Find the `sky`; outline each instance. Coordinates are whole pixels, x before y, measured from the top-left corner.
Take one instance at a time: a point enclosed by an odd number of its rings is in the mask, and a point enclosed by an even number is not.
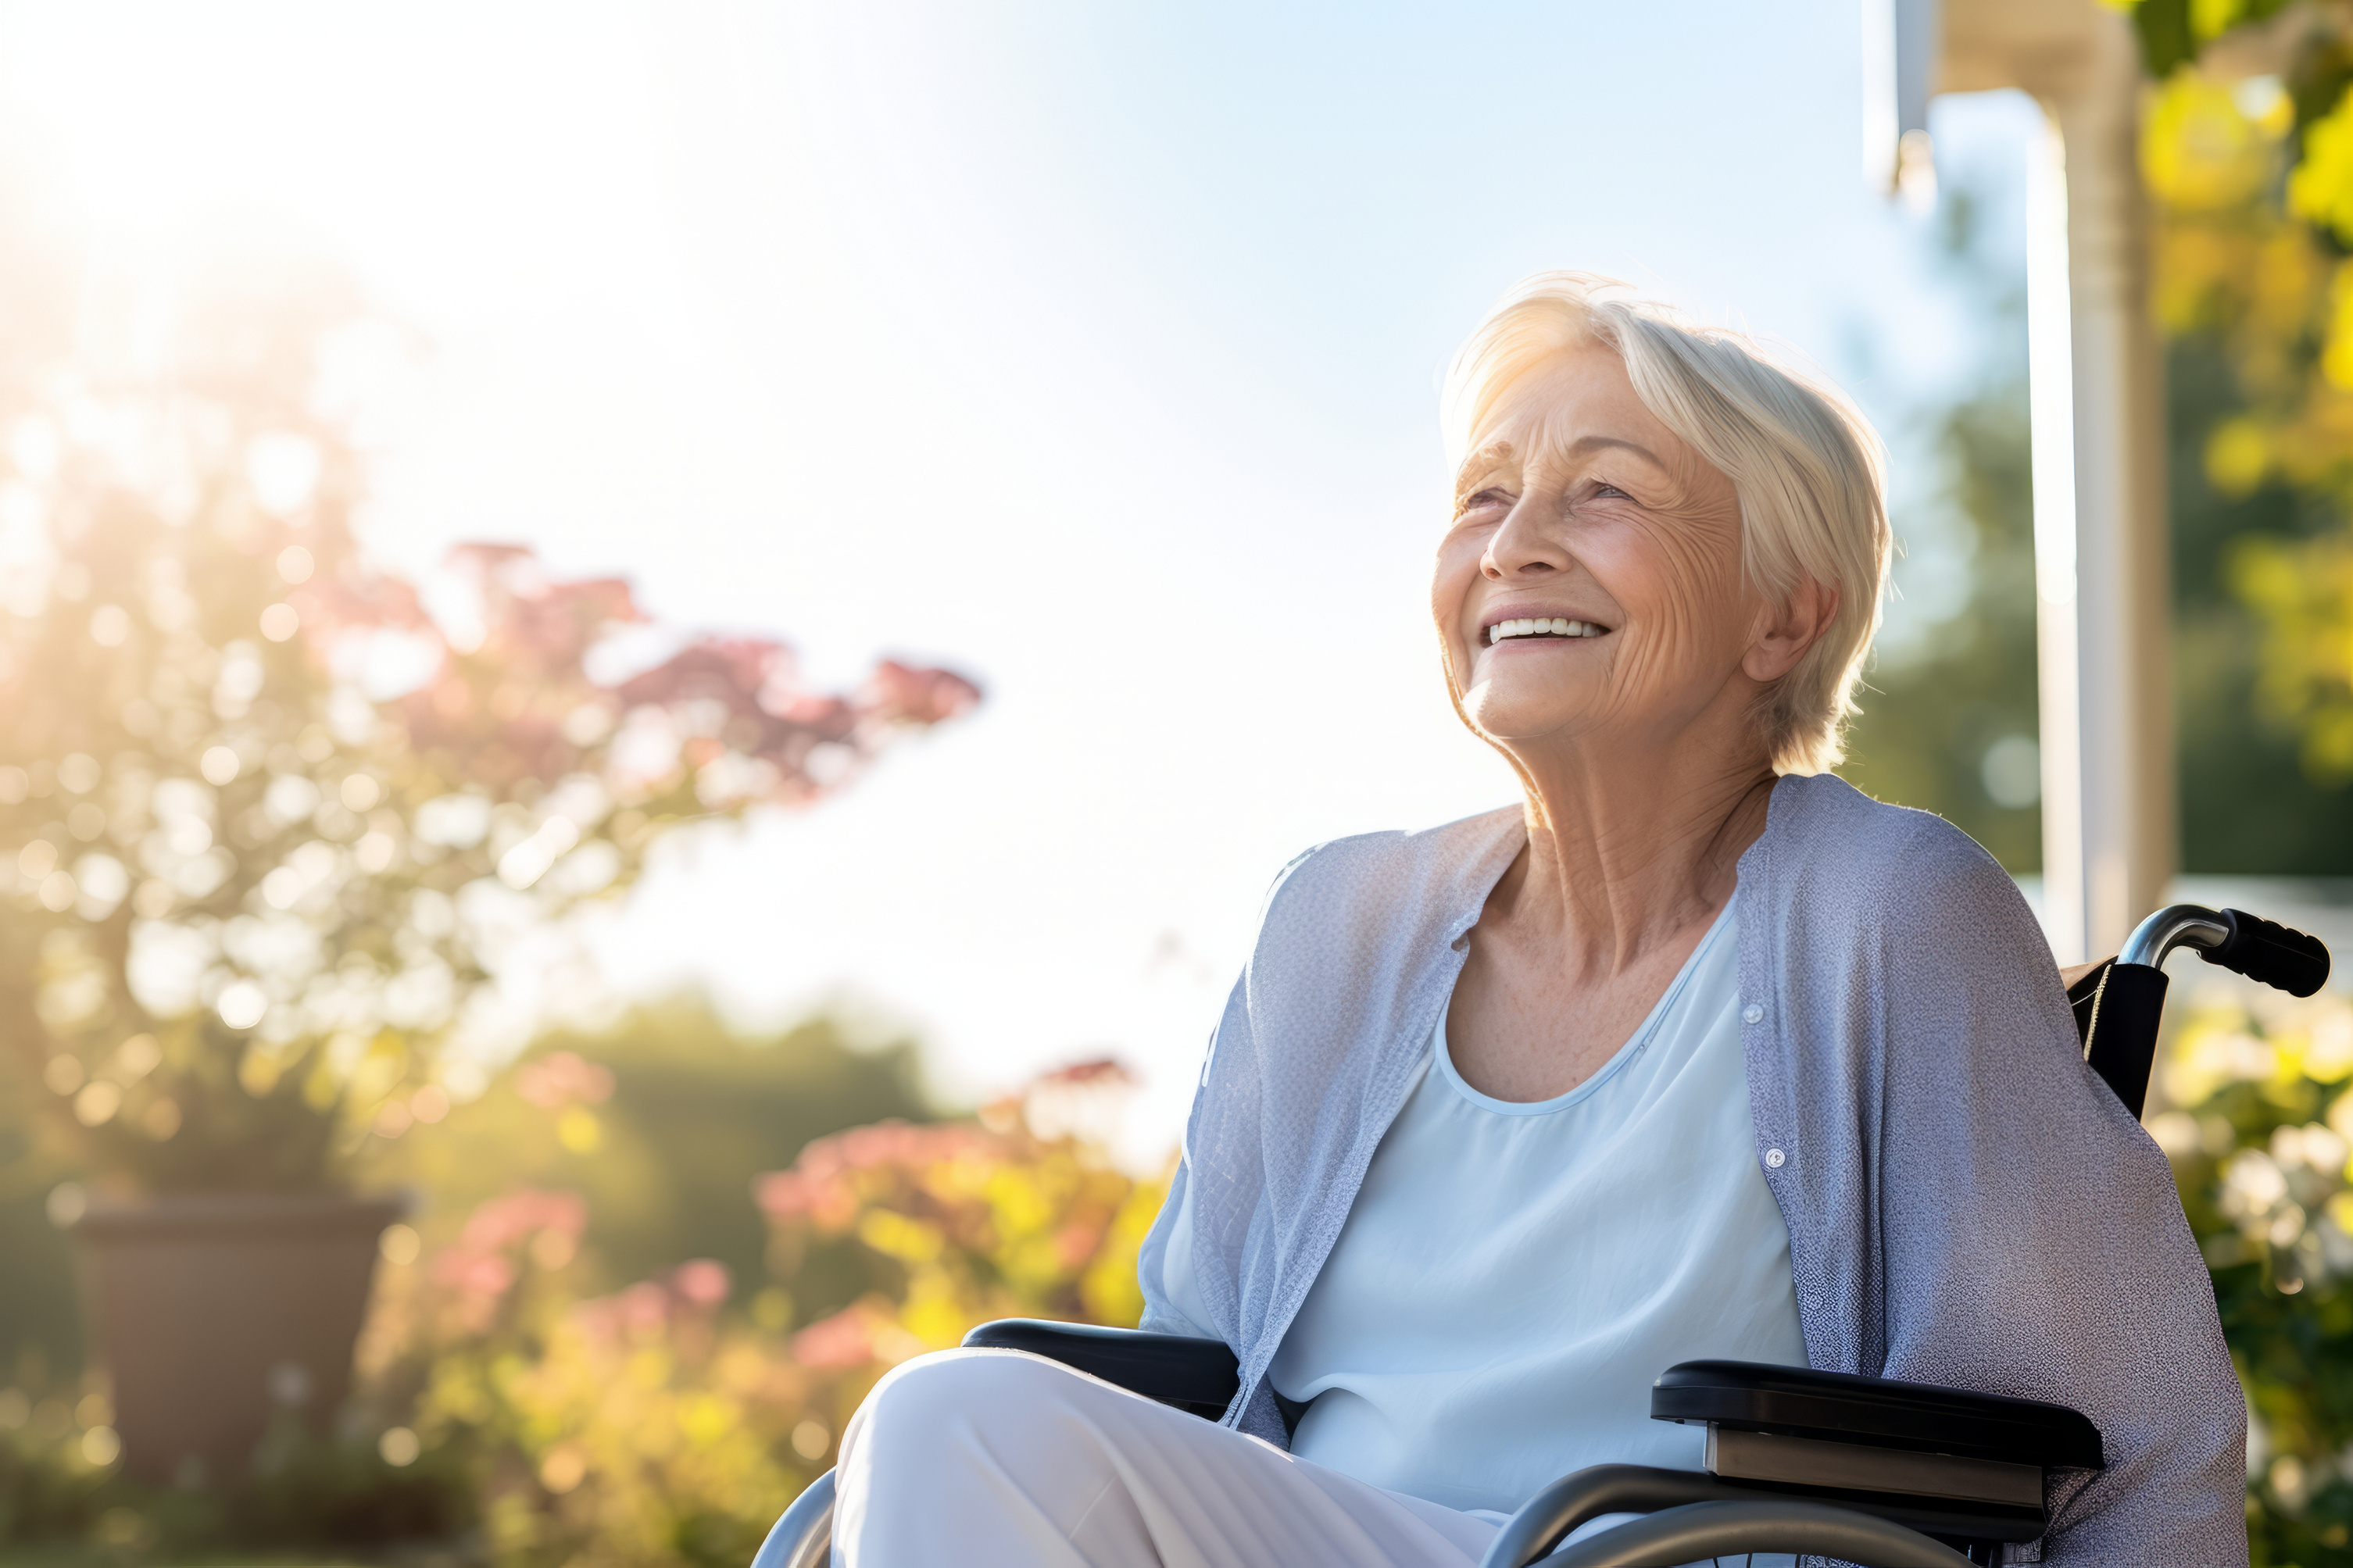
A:
[[[422,573],[459,539],[527,540],[565,573],[628,574],[665,622],[787,636],[819,682],[848,683],[880,655],[953,665],[987,689],[977,715],[900,750],[848,794],[813,811],[672,842],[630,900],[581,933],[613,995],[703,983],[748,1022],[831,1005],[924,1039],[941,1093],[970,1100],[1074,1058],[1116,1054],[1142,1076],[1123,1147],[1144,1159],[1174,1142],[1203,1048],[1274,873],[1307,845],[1351,833],[1426,826],[1510,801],[1511,777],[1453,720],[1440,679],[1425,592],[1447,489],[1434,394],[1451,349],[1515,278],[1556,267],[1600,271],[1780,341],[1844,381],[1896,442],[1899,498],[1926,493],[1912,428],[1977,363],[1976,321],[1936,268],[1930,220],[1868,189],[1862,174],[1862,60],[1854,0],[1434,5],[940,0],[685,4],[0,4],[0,132],[39,148],[104,246],[143,255],[192,212],[259,211],[339,258],[424,347],[382,423],[363,541],[386,564]],[[1998,94],[1939,102],[1938,158],[2010,204],[2031,108]],[[1949,575],[1927,509],[1915,509],[1915,600]]]

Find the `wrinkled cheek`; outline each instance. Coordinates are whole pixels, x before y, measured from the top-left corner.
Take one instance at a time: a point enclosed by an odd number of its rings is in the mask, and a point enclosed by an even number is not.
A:
[[[1736,658],[1742,611],[1736,578],[1726,582],[1721,563],[1698,550],[1668,548],[1671,564],[1657,597],[1638,615],[1631,616],[1614,652],[1611,700],[1622,711],[1639,711],[1669,706],[1679,689],[1706,685],[1718,666]]]
[[[1684,699],[1699,699],[1712,684],[1708,679],[1715,639],[1707,626],[1671,616],[1646,621],[1640,631],[1620,634],[1612,640],[1606,677],[1605,709],[1612,719],[1662,718],[1683,710],[1690,705]]]

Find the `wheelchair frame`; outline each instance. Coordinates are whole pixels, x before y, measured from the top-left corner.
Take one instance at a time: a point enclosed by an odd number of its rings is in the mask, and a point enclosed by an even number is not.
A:
[[[1511,1517],[1484,1554],[1479,1568],[1664,1568],[1753,1552],[1809,1555],[1873,1568],[1957,1568],[2001,1563],[2005,1547],[2044,1534],[2051,1472],[2104,1468],[2101,1434],[2083,1414],[2060,1405],[1956,1389],[1762,1363],[1701,1360],[1668,1368],[1652,1387],[1651,1418],[1705,1426],[1705,1471],[1609,1464],[1578,1470],[1543,1489]],[[2137,1118],[2142,1112],[2168,981],[2161,963],[2175,947],[2195,947],[2203,960],[2303,997],[2326,984],[2330,956],[2319,940],[2238,910],[2175,904],[2143,921],[2117,957],[2096,965],[2067,992],[2088,1062]],[[1207,1419],[1218,1419],[1239,1392],[1237,1358],[1222,1342],[1084,1325],[1008,1319],[976,1328],[964,1345],[1032,1352]],[[828,1469],[777,1520],[751,1568],[823,1568],[829,1562],[835,1479]],[[1555,1552],[1568,1533],[1592,1519],[1620,1512],[1641,1516]]]

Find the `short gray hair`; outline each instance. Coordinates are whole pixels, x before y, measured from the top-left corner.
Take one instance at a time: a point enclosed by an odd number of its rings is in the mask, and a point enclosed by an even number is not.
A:
[[[1797,665],[1767,691],[1757,713],[1778,773],[1827,772],[1843,758],[1843,733],[1880,616],[1892,543],[1884,500],[1884,446],[1853,402],[1818,373],[1778,356],[1746,333],[1704,325],[1616,280],[1581,272],[1540,273],[1515,285],[1473,332],[1451,364],[1443,395],[1450,459],[1458,468],[1480,447],[1506,396],[1518,383],[1567,349],[1598,342],[1620,355],[1638,397],[1660,421],[1734,483],[1740,505],[1744,574],[1766,595],[1783,603],[1805,578],[1836,589],[1839,605],[1831,624]]]

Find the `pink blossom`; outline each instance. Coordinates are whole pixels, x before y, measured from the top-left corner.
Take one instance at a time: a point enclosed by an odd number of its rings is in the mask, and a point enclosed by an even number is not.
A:
[[[621,1320],[630,1329],[640,1331],[655,1330],[667,1324],[670,1315],[670,1300],[668,1292],[659,1284],[649,1281],[642,1281],[628,1288],[616,1298]]]
[[[944,669],[910,668],[890,660],[881,661],[862,695],[862,706],[888,721],[918,724],[938,723],[962,715],[979,701],[981,694],[977,686],[964,677]]]
[[[599,1104],[611,1098],[615,1086],[614,1075],[608,1068],[587,1061],[572,1051],[558,1051],[518,1067],[513,1079],[518,1092],[530,1102],[548,1110],[557,1110],[574,1102]]]
[[[671,1288],[687,1301],[701,1308],[714,1308],[723,1303],[728,1296],[731,1283],[728,1271],[723,1264],[711,1258],[691,1260],[676,1268],[670,1276]]]
[[[474,1253],[493,1253],[519,1246],[542,1230],[555,1229],[576,1238],[586,1228],[586,1205],[579,1194],[525,1188],[483,1203],[470,1215],[461,1234],[459,1247]]]
[[[431,1272],[436,1285],[460,1294],[495,1298],[503,1295],[513,1284],[516,1271],[513,1263],[502,1254],[481,1254],[453,1247],[438,1254]]]
[[[794,1359],[806,1367],[818,1370],[836,1370],[860,1366],[878,1359],[871,1310],[861,1306],[854,1306],[808,1326],[794,1335],[790,1343]]]

